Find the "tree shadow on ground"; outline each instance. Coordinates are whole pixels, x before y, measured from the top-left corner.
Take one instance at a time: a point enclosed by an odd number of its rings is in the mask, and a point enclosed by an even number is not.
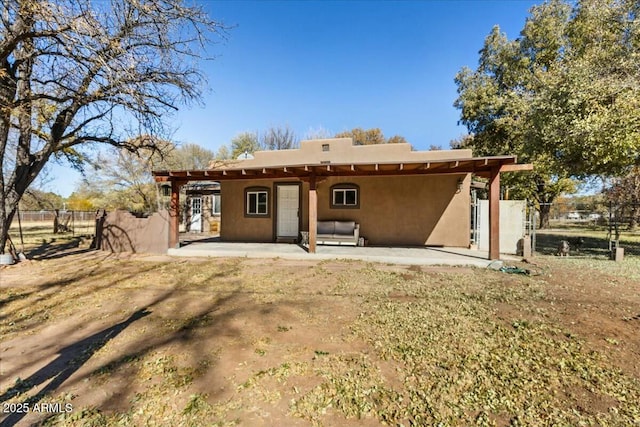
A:
[[[51,380],[42,390],[25,402],[33,405],[43,399],[46,395],[55,390],[63,383],[109,341],[115,337],[132,323],[152,313],[145,308],[135,312],[127,319],[60,350],[57,358],[26,379],[19,381],[12,387],[0,396],[0,402],[6,401],[17,395],[43,384],[47,381]],[[26,413],[13,413],[1,422],[0,426],[14,426],[27,414]]]
[[[45,240],[38,246],[27,251],[26,254],[27,258],[37,260],[41,260],[56,259],[72,255],[76,255],[89,252],[96,250],[92,248],[80,248],[80,244],[87,238],[82,236],[77,236],[63,242],[57,242],[54,240],[48,242]]]
[[[32,405],[66,389],[81,387],[84,381],[109,381],[109,393],[91,404],[101,410],[120,411],[124,402],[128,402],[132,391],[140,384],[131,380],[142,367],[138,362],[161,348],[169,354],[173,353],[172,346],[179,346],[180,354],[187,366],[201,367],[200,363],[205,359],[207,368],[197,375],[206,376],[207,392],[212,398],[225,392],[223,374],[214,371],[215,361],[212,351],[218,344],[243,342],[242,347],[251,345],[251,337],[243,337],[244,330],[237,320],[245,318],[264,319],[274,308],[270,302],[256,302],[251,298],[254,294],[263,292],[244,289],[237,275],[241,270],[241,262],[232,262],[223,264],[197,279],[198,283],[218,284],[222,287],[208,285],[202,289],[183,275],[190,270],[175,275],[176,283],[168,287],[140,287],[141,294],[129,289],[122,304],[144,298],[144,302],[139,305],[147,309],[135,313],[128,319],[52,354],[56,359],[25,380],[15,384],[0,396],[0,402],[12,399],[19,395]],[[292,308],[306,312],[310,309],[308,301],[295,301],[287,300],[279,302],[278,309]],[[99,289],[113,289],[119,284],[131,282],[135,276],[127,275]],[[24,422],[27,415],[12,414],[0,426]],[[134,321],[149,314],[148,310],[154,310],[152,314],[124,333],[116,340],[109,342]],[[142,271],[136,270],[135,275],[145,274],[158,266],[152,262]],[[92,367],[91,371],[83,374],[79,372],[81,366]],[[90,276],[108,273],[105,269],[92,272]],[[280,291],[264,291],[265,294],[280,296]],[[62,284],[56,281],[56,285],[66,286],[70,284],[65,278]],[[85,291],[96,293],[98,289],[88,287]],[[92,365],[91,356],[98,358]],[[36,396],[29,398],[29,394],[38,392]],[[105,352],[95,353],[104,347]],[[148,300],[150,290],[152,301]]]
[[[137,270],[133,273],[120,275],[116,280],[112,279],[113,271],[102,267],[99,262],[95,262],[91,267],[76,270],[70,277],[64,277],[46,281],[37,285],[37,291],[29,291],[0,301],[0,308],[15,300],[33,297],[30,303],[31,310],[29,315],[20,314],[19,309],[4,308],[0,313],[0,321],[10,318],[14,319],[10,327],[5,329],[5,333],[18,327],[23,333],[28,333],[29,329],[25,329],[25,323],[43,313],[51,310],[61,303],[60,298],[39,309],[33,309],[33,307],[39,307],[42,302],[63,294],[68,287],[87,279],[98,281],[107,278],[107,282],[98,286],[84,286],[81,291],[75,293],[75,299],[80,299],[90,294],[94,294],[134,279],[136,275],[148,273],[154,269],[154,264],[150,264],[143,268]]]

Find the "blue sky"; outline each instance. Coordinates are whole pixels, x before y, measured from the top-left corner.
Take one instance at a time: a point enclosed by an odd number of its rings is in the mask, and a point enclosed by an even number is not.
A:
[[[183,109],[172,120],[175,141],[196,143],[215,151],[242,131],[262,131],[272,126],[290,126],[302,139],[309,130],[322,128],[333,134],[356,127],[381,129],[387,137],[402,135],[417,149],[428,149],[432,144],[448,149],[449,141],[465,133],[467,129],[458,125],[459,113],[452,105],[457,96],[454,76],[464,65],[475,69],[484,39],[495,24],[511,38],[517,37],[531,6],[541,1],[468,1],[200,1],[213,18],[231,27],[226,41],[211,46],[209,53],[217,58],[203,64],[210,88],[204,95],[203,105]],[[48,185],[64,196],[69,195],[81,178],[60,167],[54,167],[51,174],[54,181]]]

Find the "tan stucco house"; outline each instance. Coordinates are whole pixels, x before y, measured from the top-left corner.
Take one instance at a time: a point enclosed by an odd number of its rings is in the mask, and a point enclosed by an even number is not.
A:
[[[424,245],[469,246],[469,220],[470,214],[469,173],[447,175],[347,176],[316,175],[317,201],[317,220],[350,220],[359,224],[361,236],[366,238],[371,245]],[[222,241],[245,241],[264,242],[285,241],[298,238],[299,231],[309,231],[309,180],[284,177],[280,178],[221,181],[222,217],[220,236]],[[253,159],[243,160],[240,166],[250,168],[263,168],[313,164],[325,165],[329,168],[342,164],[365,167],[377,164],[379,168],[390,162],[397,164],[470,157],[472,152],[466,150],[421,152],[411,150],[410,144],[353,145],[350,138],[302,141],[299,149],[255,152]],[[254,197],[258,197],[258,206],[252,206]]]
[[[490,195],[491,235],[498,232],[497,210],[500,172],[530,170],[531,165],[517,165],[515,156],[473,157],[470,150],[415,151],[409,144],[353,145],[351,138],[303,140],[298,149],[255,152],[252,158],[213,165],[210,169],[202,171],[154,171],[156,181],[172,183],[172,206],[179,206],[179,189],[189,181],[214,180],[220,182],[221,206],[220,239],[229,242],[292,242],[298,240],[302,232],[308,232],[310,252],[315,251],[318,221],[347,220],[359,223],[359,233],[371,245],[406,246],[425,245],[457,247],[468,247],[470,238],[470,182],[472,173],[490,178]],[[498,258],[497,238],[491,240],[490,257]],[[171,228],[170,246],[178,243],[176,226]]]

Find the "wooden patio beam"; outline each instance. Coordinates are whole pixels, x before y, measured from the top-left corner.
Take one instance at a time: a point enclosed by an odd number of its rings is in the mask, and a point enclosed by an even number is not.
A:
[[[457,159],[447,160],[388,163],[375,162],[364,164],[356,164],[352,163],[332,165],[327,164],[311,165],[307,164],[282,166],[268,166],[253,168],[242,167],[237,169],[231,169],[176,171],[162,171],[154,172],[154,179],[158,182],[177,180],[184,181],[201,179],[210,181],[234,179],[271,179],[295,177],[299,179],[304,179],[313,173],[317,173],[317,178],[324,176],[379,176],[466,173],[473,173],[479,176],[490,178],[494,169],[498,169],[500,173],[505,172],[521,172],[533,170],[531,164],[515,164],[515,157],[499,158],[479,158],[456,160]]]
[[[510,164],[508,165],[502,165],[500,168],[500,172],[512,172],[529,171],[533,170],[533,165],[531,164]]]

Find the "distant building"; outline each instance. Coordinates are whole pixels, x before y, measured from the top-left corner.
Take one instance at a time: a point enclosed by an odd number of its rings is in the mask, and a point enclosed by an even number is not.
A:
[[[219,182],[193,182],[185,185],[183,188],[186,194],[186,199],[182,209],[184,214],[183,221],[185,231],[192,232],[218,232],[220,228],[221,205],[220,186]]]

